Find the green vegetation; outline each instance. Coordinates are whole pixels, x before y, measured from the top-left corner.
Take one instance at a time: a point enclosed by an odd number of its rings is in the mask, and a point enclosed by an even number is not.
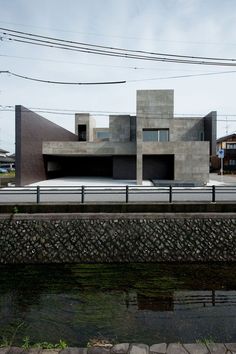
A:
[[[30,338],[29,336],[25,336],[22,340],[22,344],[20,345],[19,345],[15,343],[16,336],[20,330],[25,325],[24,322],[21,322],[10,328],[10,332],[8,332],[8,335],[3,335],[0,340],[0,348],[6,347],[10,347],[16,345],[21,347],[26,350],[31,348],[46,349],[63,349],[67,348],[68,345],[67,345],[66,341],[60,339],[58,343],[54,344],[46,341],[42,342],[35,343],[31,343]]]
[[[0,178],[14,178],[15,176],[15,171],[9,171],[11,172],[4,173],[0,173]]]
[[[18,207],[16,205],[13,209],[13,214],[15,214],[19,213]]]
[[[48,342],[42,342],[34,343],[34,344],[30,342],[30,337],[27,336],[23,338],[21,347],[26,350],[31,349],[29,348],[46,349],[64,349],[68,347],[66,341],[62,340],[58,341],[60,342],[55,344]],[[2,337],[2,339],[0,343],[0,348],[6,347],[10,347],[14,345],[14,340],[15,336],[14,335],[10,338]]]
[[[23,321],[15,326],[15,329],[13,326],[12,333],[8,336],[3,335],[0,342],[0,348],[3,347],[9,347],[13,345],[14,343],[15,338],[17,334],[17,333],[24,324]]]
[[[31,348],[46,349],[64,349],[68,347],[67,343],[63,340],[60,340],[59,343],[54,344],[49,342],[41,342],[33,344],[30,343],[30,339],[27,335],[27,337],[23,338],[23,341],[22,348],[27,349]]]
[[[206,344],[204,345],[210,344],[214,344],[215,342],[213,338],[211,337],[207,338],[205,338],[196,340],[196,343],[201,344]]]

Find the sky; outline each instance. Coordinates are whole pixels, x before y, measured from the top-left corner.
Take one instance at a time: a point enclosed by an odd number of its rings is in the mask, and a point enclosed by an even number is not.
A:
[[[175,115],[190,115],[203,116],[212,110],[218,112],[217,137],[236,132],[236,72],[222,73],[228,71],[234,71],[234,68],[144,61],[124,58],[115,58],[52,48],[48,48],[9,41],[3,38],[0,42],[0,71],[9,71],[22,75],[46,80],[72,82],[116,81],[127,80],[126,84],[83,86],[46,84],[22,79],[5,74],[0,74],[0,148],[14,154],[15,144],[15,115],[12,106],[22,105],[31,109],[58,110],[61,114],[39,113],[45,117],[73,132],[74,126],[74,112],[91,112],[96,116],[97,126],[107,126],[109,113],[115,112],[136,114],[136,91],[140,89],[174,89],[174,107]],[[65,0],[0,0],[0,27],[63,39],[113,47],[196,56],[230,58],[236,58],[236,0]],[[172,78],[177,76],[207,74],[218,73],[217,75],[205,75],[177,78]]]

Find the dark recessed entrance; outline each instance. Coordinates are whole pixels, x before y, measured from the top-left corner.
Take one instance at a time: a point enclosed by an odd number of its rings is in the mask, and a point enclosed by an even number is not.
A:
[[[173,180],[174,178],[174,155],[143,155],[143,179],[150,179]]]
[[[54,156],[46,156],[45,160],[47,175],[47,179],[54,178],[65,176],[81,176],[104,177],[112,177],[113,165],[111,156],[100,157],[100,156],[95,157],[93,156],[72,157]]]

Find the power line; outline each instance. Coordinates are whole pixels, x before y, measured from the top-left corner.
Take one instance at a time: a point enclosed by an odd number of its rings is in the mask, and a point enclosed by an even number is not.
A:
[[[95,82],[69,82],[59,81],[45,80],[22,75],[17,74],[10,71],[0,71],[0,74],[9,74],[9,75],[24,79],[38,82],[51,84],[68,85],[104,85],[123,84],[127,82],[125,81],[113,81]]]
[[[0,57],[13,58],[18,59],[29,60],[47,62],[52,62],[69,64],[80,65],[91,66],[111,68],[117,68],[137,70],[150,71],[175,71],[192,72],[196,72],[196,69],[174,69],[159,67],[148,67],[132,66],[116,65],[88,63],[75,61],[71,61],[59,60],[44,58],[21,56],[10,55],[4,54],[0,54]],[[197,72],[204,72],[204,70],[197,70]]]
[[[74,109],[52,108],[29,107],[29,109],[24,110],[24,108],[23,107],[22,111],[28,113],[26,112],[32,113],[29,110],[33,110],[36,112],[47,113],[51,113],[56,115],[60,115],[62,114],[74,116],[76,112],[83,113],[90,113],[93,115],[97,115],[106,116],[114,114],[121,115],[136,115],[136,113],[131,111],[127,112],[117,111],[108,111],[110,110],[104,111],[96,110],[96,111],[88,109],[89,110],[83,110],[79,108]],[[203,118],[205,115],[205,113],[175,113],[173,118],[169,118],[172,119],[179,118],[179,119],[183,118],[183,119],[188,117],[197,118],[195,117]],[[227,117],[224,119],[217,119],[217,121],[222,122],[228,121],[229,123],[232,122],[236,121],[236,113],[234,114],[225,113],[221,114],[217,114],[217,117]],[[15,111],[15,106],[11,105],[0,105],[0,112],[7,112],[7,111],[11,112]],[[235,119],[227,119],[230,117],[235,117]],[[153,114],[154,117],[157,117],[157,115]]]
[[[225,74],[236,73],[236,70],[232,70],[234,71],[228,71],[216,72],[212,72],[197,74],[192,74],[180,75],[164,77],[153,78],[141,79],[127,80],[127,82],[131,82],[148,81],[162,80],[169,79],[174,79],[183,78],[194,77],[205,76],[218,75]]]
[[[0,74],[9,74],[9,75],[28,80],[33,81],[50,84],[69,85],[101,85],[116,84],[120,84],[136,82],[161,80],[174,79],[193,77],[207,76],[218,75],[236,73],[236,70],[232,71],[231,69],[231,71],[213,72],[204,73],[198,74],[188,74],[184,75],[168,76],[164,77],[148,78],[141,79],[127,80],[114,81],[94,82],[71,82],[59,81],[45,80],[31,77],[24,75],[17,74],[10,71],[0,71]]]
[[[18,37],[27,39],[28,36],[34,40],[39,40],[35,38],[42,38],[50,41],[54,41],[64,43],[69,43],[69,45],[73,45],[73,44],[82,46],[86,46],[95,48],[112,50],[129,52],[132,53],[139,53],[143,54],[154,55],[170,57],[186,58],[193,59],[214,60],[219,61],[236,61],[236,59],[234,58],[226,58],[210,57],[200,56],[184,55],[165,53],[153,52],[141,50],[136,50],[124,48],[115,47],[98,45],[89,43],[62,39],[53,37],[45,36],[40,35],[27,32],[19,31],[14,30],[0,27],[0,30],[5,31],[7,31],[2,33],[5,35],[9,35],[14,37]],[[27,37],[22,36],[22,35],[26,35]]]
[[[217,66],[236,66],[236,63],[232,62],[219,62],[200,60],[202,61],[196,60],[191,60],[175,59],[171,58],[161,57],[134,55],[129,54],[125,53],[119,53],[110,51],[95,50],[88,48],[84,48],[80,49],[79,47],[57,44],[56,45],[52,43],[50,44],[40,43],[43,41],[33,42],[29,40],[24,40],[11,38],[7,38],[7,40],[14,41],[20,43],[29,44],[46,47],[66,50],[79,52],[89,54],[101,55],[105,56],[121,58],[130,59],[150,61],[159,62],[173,63],[180,64],[206,65]],[[236,59],[230,60],[233,61]]]
[[[141,50],[135,50],[123,48],[103,46],[82,42],[72,41],[30,33],[3,28],[0,28],[4,38],[11,41],[15,41],[21,43],[30,44],[47,47],[80,52],[84,53],[101,55],[131,59],[155,61],[170,62],[168,63],[189,64],[227,66],[236,66],[236,58],[221,58],[213,57],[195,56],[164,53],[153,52]]]

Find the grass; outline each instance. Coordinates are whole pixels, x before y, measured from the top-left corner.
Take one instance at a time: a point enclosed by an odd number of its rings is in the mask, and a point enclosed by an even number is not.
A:
[[[4,173],[0,173],[0,178],[15,178],[15,171],[10,171],[12,172]]]

